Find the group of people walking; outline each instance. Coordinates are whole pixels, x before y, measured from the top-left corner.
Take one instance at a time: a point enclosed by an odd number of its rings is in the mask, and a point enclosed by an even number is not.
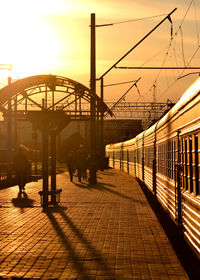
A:
[[[87,171],[90,167],[90,157],[82,146],[80,146],[80,147],[77,151],[71,150],[68,154],[66,163],[70,177],[70,181],[73,181],[73,177],[76,171],[77,171],[77,176],[80,183],[83,178],[83,180],[87,180]],[[22,147],[19,147],[18,151],[13,160],[13,167],[17,183],[19,186],[19,192],[21,193],[25,190],[25,186],[27,182],[27,176],[29,173],[31,169],[31,165],[24,152],[23,151]]]
[[[87,179],[87,170],[89,167],[89,156],[85,150],[81,147],[76,151],[72,150],[68,153],[67,160],[67,164],[68,170],[70,177],[70,181],[73,181],[73,176],[75,172],[76,170],[79,182],[81,182],[82,179],[85,180]]]

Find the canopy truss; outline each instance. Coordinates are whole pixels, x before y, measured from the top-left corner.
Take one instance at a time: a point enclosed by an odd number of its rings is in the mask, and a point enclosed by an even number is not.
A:
[[[49,111],[64,111],[66,115],[70,116],[73,119],[83,119],[84,116],[90,116],[90,108],[85,104],[91,103],[91,99],[95,100],[95,104],[96,112],[107,112],[111,113],[106,105],[96,94],[92,95],[89,89],[85,86],[80,83],[68,78],[59,76],[51,75],[37,75],[24,78],[16,81],[1,89],[0,90],[0,110],[6,114],[8,110],[8,101],[11,100],[11,110],[16,111],[17,109],[18,118],[25,116],[27,112],[34,111],[42,110]]]

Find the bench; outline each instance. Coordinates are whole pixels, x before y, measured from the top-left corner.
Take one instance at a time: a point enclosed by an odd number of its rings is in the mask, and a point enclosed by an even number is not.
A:
[[[58,204],[60,201],[60,195],[62,191],[62,189],[57,189],[54,191],[48,191],[48,198],[49,198],[49,195],[51,199],[49,200],[51,201],[47,200],[50,201],[47,203],[51,205],[52,204]],[[43,206],[43,196],[44,192],[43,191],[39,191],[38,194],[40,195],[41,201],[41,206]],[[52,195],[55,195],[55,201],[52,201]]]

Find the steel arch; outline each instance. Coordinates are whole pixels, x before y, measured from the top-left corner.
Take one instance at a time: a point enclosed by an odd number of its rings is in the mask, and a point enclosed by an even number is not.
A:
[[[17,105],[17,111],[25,111],[42,109],[51,110],[59,110],[64,111],[69,113],[76,112],[82,114],[89,114],[88,105],[86,110],[84,105],[87,103],[91,103],[91,99],[95,100],[95,104],[97,111],[102,112],[107,112],[111,113],[107,106],[96,94],[92,95],[90,89],[78,82],[68,78],[55,75],[35,75],[18,80],[6,86],[0,90],[0,111],[7,113],[8,107],[8,100],[11,99],[11,107],[13,111]]]

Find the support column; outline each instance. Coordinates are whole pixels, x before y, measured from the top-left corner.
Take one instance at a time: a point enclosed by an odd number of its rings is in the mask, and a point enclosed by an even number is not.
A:
[[[37,171],[38,160],[38,153],[37,155],[38,147],[38,134],[37,130],[35,130],[34,135],[34,144],[35,148],[34,159],[34,171],[37,176],[38,170]]]
[[[15,102],[14,107],[14,147],[15,153],[17,152],[18,148],[18,131],[17,116],[17,95],[14,101]]]
[[[11,114],[12,114],[11,102],[11,98],[9,98],[8,100],[8,104],[7,121],[7,150],[7,178],[8,182],[10,182],[12,178],[12,118]],[[11,83],[11,77],[8,77],[8,85],[12,84]]]
[[[90,116],[91,118],[90,135],[90,178],[89,180],[90,184],[95,184],[97,183],[96,176],[96,160],[95,156],[96,146],[95,136],[96,134],[96,130],[95,125],[96,127],[95,100],[94,96],[96,93],[96,60],[95,39],[95,14],[91,14],[91,55],[90,84],[91,91]]]
[[[105,164],[105,153],[104,136],[104,113],[105,112],[101,111],[100,116],[100,145],[101,161],[101,170],[104,170]],[[101,99],[102,103],[104,101],[103,86],[103,78],[101,78]]]
[[[46,129],[43,129],[42,132],[42,166],[43,184],[43,197],[42,195],[43,203],[43,208],[44,210],[48,208],[48,133]]]
[[[52,133],[51,136],[51,193],[52,191],[51,198],[51,202],[54,204],[56,204],[56,134]]]

